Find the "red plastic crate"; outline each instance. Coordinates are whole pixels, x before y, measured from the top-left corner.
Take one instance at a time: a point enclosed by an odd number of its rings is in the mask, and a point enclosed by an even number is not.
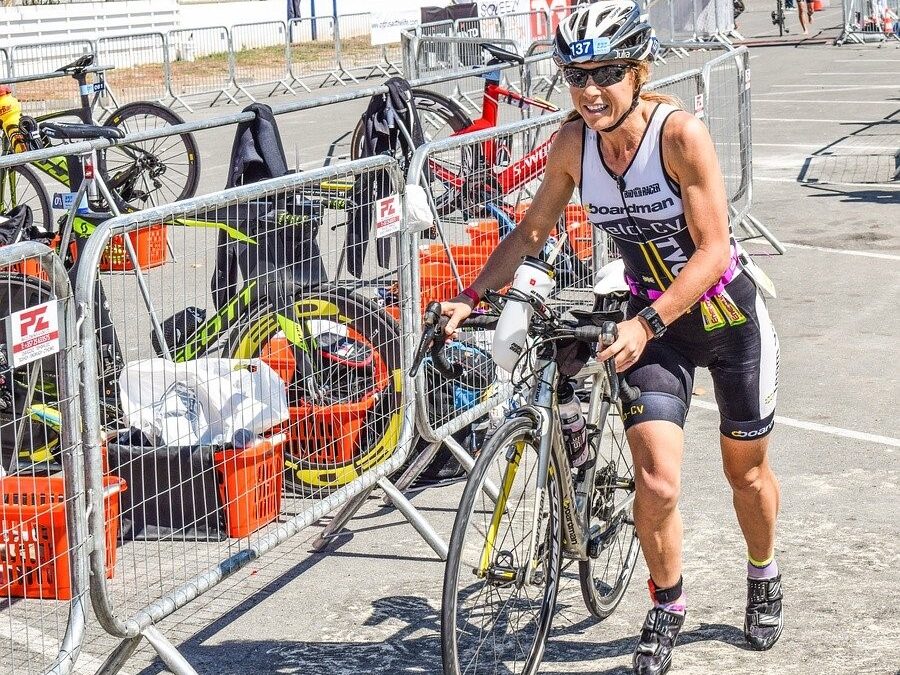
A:
[[[167,229],[165,225],[158,224],[141,228],[128,234],[136,254],[138,264],[141,269],[148,269],[164,264],[167,258]],[[102,271],[132,271],[134,267],[125,247],[122,235],[116,235],[111,240],[101,257],[99,266]]]
[[[228,536],[237,538],[246,536],[276,519],[280,511],[284,463],[282,442],[274,443],[267,439],[263,439],[248,448],[221,450],[213,454],[219,478],[219,488],[225,511],[225,519]]]
[[[72,597],[71,580],[69,563],[64,484],[62,477],[5,477],[0,480],[0,579],[0,595],[30,598],[68,600]],[[106,561],[107,577],[111,578],[115,567],[119,512],[119,493],[127,489],[124,479],[113,477],[105,478]]]

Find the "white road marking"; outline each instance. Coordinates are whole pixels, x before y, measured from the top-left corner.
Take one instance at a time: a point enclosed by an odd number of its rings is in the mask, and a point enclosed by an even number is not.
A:
[[[900,447],[900,439],[850,430],[837,427],[775,415],[775,423],[846,438],[865,441],[885,445],[891,447]],[[713,403],[694,398],[691,405],[707,410],[718,411],[718,407]]]
[[[788,243],[782,242],[786,248],[794,248],[808,250],[813,250],[822,252],[842,254],[853,256],[867,257],[887,260],[900,261],[900,255],[868,251],[861,251],[845,249],[840,249],[796,243]]]
[[[896,75],[896,72],[881,72],[870,70],[871,71],[855,72],[844,72],[840,71],[832,72],[811,72],[805,73],[806,75],[825,76],[858,76],[881,75]]]
[[[38,646],[44,648],[48,645],[58,645],[54,648],[58,651],[59,639],[46,636],[34,627],[21,622],[12,617],[6,616],[0,623],[0,638],[20,645],[29,651]],[[92,675],[100,670],[104,661],[86,653],[82,647],[72,672],[78,675]],[[124,671],[119,671],[125,675],[130,675]]]
[[[899,184],[889,183],[867,183],[855,182],[857,183],[832,181],[804,182],[796,179],[760,176],[754,171],[753,181],[784,183],[791,183],[810,186],[829,186],[852,187],[862,189],[868,189],[872,188],[900,190]]]
[[[755,94],[753,97],[753,104],[760,103],[805,103],[828,104],[889,104],[896,106],[896,101],[876,100],[848,100],[826,99],[786,99],[782,98],[776,99],[766,99],[760,97],[774,94]]]
[[[824,123],[847,124],[857,124],[861,125],[874,124],[885,120],[852,120],[832,119],[810,118],[799,118],[795,117],[787,118],[779,118],[753,117],[753,121],[764,121],[784,123],[789,122],[805,122]]]
[[[838,59],[833,62],[840,63],[859,63],[864,62],[883,63],[887,63],[894,64],[896,60],[892,59]]]

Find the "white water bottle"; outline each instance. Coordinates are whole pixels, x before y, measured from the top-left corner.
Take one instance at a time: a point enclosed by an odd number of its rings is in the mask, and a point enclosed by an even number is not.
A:
[[[527,331],[533,310],[530,304],[512,299],[508,299],[498,320],[493,339],[492,356],[498,366],[511,373],[526,345]],[[555,286],[555,273],[551,265],[537,258],[526,256],[516,272],[511,286],[524,294],[546,301]]]
[[[569,382],[559,394],[558,409],[566,450],[572,467],[579,467],[587,461],[589,455],[586,434],[586,422],[579,399],[575,395],[574,389]]]

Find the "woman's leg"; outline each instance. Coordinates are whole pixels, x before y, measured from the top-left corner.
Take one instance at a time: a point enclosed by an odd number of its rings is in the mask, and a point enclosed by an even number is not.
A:
[[[768,436],[755,440],[738,440],[721,435],[721,446],[724,471],[733,492],[733,502],[738,521],[747,544],[749,556],[756,561],[768,560],[774,552],[775,526],[780,503],[780,487],[767,459]]]
[[[683,448],[683,431],[678,425],[667,421],[648,421],[637,424],[629,429],[627,435],[634,461],[636,488],[633,513],[636,528],[651,577],[657,588],[668,588],[677,584],[681,576],[683,526],[678,506]]]

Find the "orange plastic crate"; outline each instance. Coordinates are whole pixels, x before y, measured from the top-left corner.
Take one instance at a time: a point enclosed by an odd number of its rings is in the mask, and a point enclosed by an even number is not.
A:
[[[368,412],[375,404],[375,398],[370,396],[359,402],[335,404],[330,406],[316,406],[308,405],[289,408],[290,421],[288,429],[293,452],[307,463],[322,466],[340,466],[353,461],[357,456],[359,448],[359,437]]]
[[[284,463],[282,442],[274,443],[267,439],[262,439],[249,448],[220,450],[213,455],[219,477],[219,488],[225,511],[225,519],[228,536],[237,538],[246,536],[276,519],[280,511]]]
[[[72,597],[71,579],[69,563],[64,484],[62,477],[5,477],[0,480],[0,525],[2,529],[0,543],[0,595],[30,598],[68,600]],[[104,478],[106,534],[106,563],[107,577],[111,578],[114,572],[119,524],[119,493],[127,488],[124,480],[114,477]]]
[[[141,269],[148,269],[164,264],[167,258],[167,229],[165,225],[158,224],[144,227],[137,231],[127,233],[135,250],[138,264]],[[100,269],[104,271],[132,271],[134,267],[125,247],[122,235],[116,235],[111,240],[100,259]]]

